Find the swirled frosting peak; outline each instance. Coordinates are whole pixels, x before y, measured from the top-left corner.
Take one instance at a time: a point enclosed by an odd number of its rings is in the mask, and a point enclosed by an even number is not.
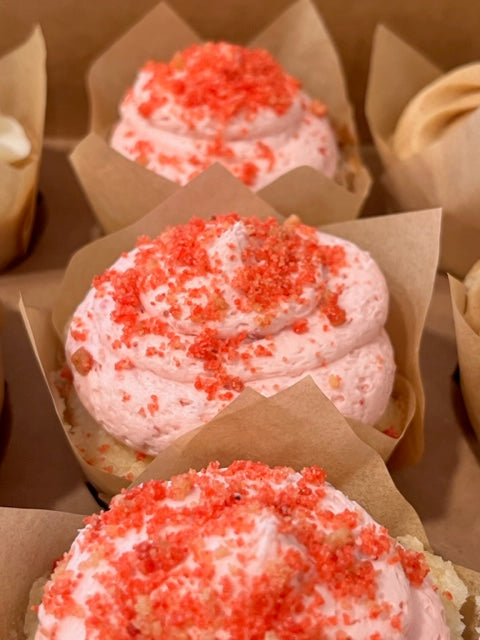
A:
[[[140,70],[133,86],[127,93],[120,107],[120,121],[114,130],[111,140],[112,147],[129,158],[174,181],[184,184],[215,161],[221,162],[248,185],[259,188],[292,168],[307,164],[333,178],[337,168],[338,153],[335,137],[326,116],[328,108],[319,100],[310,98],[301,91],[299,81],[285,72],[266,50],[248,48],[223,42],[202,44],[196,44],[178,53],[168,62],[147,62]]]
[[[45,590],[36,640],[174,639],[250,640],[446,640],[450,637],[441,600],[430,579],[423,554],[404,549],[356,503],[325,482],[325,473],[318,467],[305,468],[300,474],[287,467],[270,468],[260,463],[238,461],[223,470],[214,462],[203,472],[192,471],[166,482],[152,481],[114,498],[108,511],[90,519],[58,566]]]
[[[140,237],[135,248],[121,256],[112,267],[94,279],[92,287],[74,314],[66,339],[66,353],[79,398],[92,415],[113,435],[135,449],[155,455],[179,435],[210,420],[247,385],[268,396],[310,374],[341,412],[371,424],[381,416],[388,402],[395,372],[392,348],[383,327],[388,309],[388,292],[383,275],[370,256],[351,243],[291,220],[281,224],[272,218],[266,220],[229,213],[207,221],[195,217],[186,224],[168,228],[156,238]]]

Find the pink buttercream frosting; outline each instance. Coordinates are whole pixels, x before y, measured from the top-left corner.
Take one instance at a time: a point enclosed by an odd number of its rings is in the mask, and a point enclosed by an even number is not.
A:
[[[175,55],[169,63],[147,63],[139,72],[133,86],[127,93],[120,106],[120,120],[113,130],[110,143],[115,150],[174,182],[184,184],[215,161],[220,162],[248,185],[258,189],[295,167],[309,165],[333,179],[338,168],[339,156],[335,135],[328,119],[326,106],[318,100],[311,98],[300,90],[298,81],[284,72],[267,51],[223,43],[195,45]]]
[[[292,640],[318,638],[326,640],[446,640],[450,637],[441,600],[428,574],[428,568],[422,554],[406,550],[361,507],[326,482],[324,472],[318,467],[305,468],[300,474],[287,467],[270,468],[260,463],[237,461],[224,470],[213,462],[206,470],[174,477],[170,482],[152,481],[114,498],[108,511],[90,519],[57,567],[43,594],[36,640],[94,640],[139,638],[235,640],[248,637],[260,640]]]
[[[110,269],[95,279],[92,287],[75,312],[66,337],[66,354],[78,396],[90,413],[111,434],[134,449],[155,455],[180,435],[210,420],[247,385],[265,395],[271,395],[309,374],[343,414],[372,425],[385,411],[391,393],[395,372],[392,346],[384,328],[388,307],[388,288],[381,272],[371,256],[353,244],[294,221],[281,225],[273,219],[242,218],[236,214],[227,214],[208,221],[193,218],[188,224],[169,228],[156,238],[140,238],[135,248],[121,256]]]

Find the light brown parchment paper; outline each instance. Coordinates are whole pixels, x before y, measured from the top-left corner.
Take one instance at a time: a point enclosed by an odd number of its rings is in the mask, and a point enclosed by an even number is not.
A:
[[[428,542],[422,525],[416,513],[396,489],[380,456],[358,438],[332,404],[320,393],[310,378],[268,399],[252,391],[235,412],[228,412],[197,430],[192,437],[180,439],[160,455],[142,480],[153,478],[167,479],[190,468],[201,469],[214,459],[225,465],[236,459],[260,460],[271,465],[287,465],[299,470],[313,464],[324,467],[330,482],[360,504],[395,536],[408,534],[416,536],[428,547]],[[36,578],[50,571],[53,563],[68,547],[81,523],[81,516],[57,512],[12,509],[2,508],[0,512],[0,533],[3,542],[0,552],[0,632],[1,638],[19,638],[27,605],[29,589]],[[464,569],[471,595],[480,593],[480,574]]]
[[[8,54],[0,58],[0,114],[14,117],[22,126],[31,144],[31,152],[27,159],[14,164],[0,162],[0,271],[8,266],[13,260],[22,256],[28,248],[34,219],[38,181],[38,174],[42,148],[46,101],[46,48],[41,29],[37,26],[26,41]]]
[[[88,88],[91,111],[90,132],[77,146],[71,155],[71,162],[95,214],[106,232],[112,232],[139,219],[179,187],[174,183],[123,157],[109,146],[108,140],[112,127],[118,119],[118,107],[126,91],[132,84],[138,69],[149,59],[168,61],[175,52],[200,41],[200,37],[164,3],[160,3],[94,62],[88,75]],[[352,173],[352,185],[347,189],[315,170],[302,167],[280,177],[261,191],[262,196],[285,215],[305,208],[305,221],[318,224],[324,221],[317,215],[325,205],[330,213],[330,220],[350,219],[357,216],[370,188],[370,177],[360,158],[354,121],[338,56],[323,23],[314,6],[309,0],[298,0],[247,45],[268,49],[288,71],[300,78],[306,91],[328,105],[331,119],[343,148],[343,154]],[[201,10],[209,12],[208,2]]]
[[[5,390],[5,386],[4,365],[3,356],[1,346],[1,342],[0,343],[0,416],[2,411],[4,400]],[[0,341],[1,341],[1,337],[4,320],[4,306],[0,301]]]
[[[402,160],[396,157],[392,145],[392,140],[398,120],[407,104],[419,91],[442,75],[442,70],[430,63],[425,57],[383,26],[379,26],[375,33],[371,58],[366,101],[366,114],[376,147],[384,167],[383,182],[393,197],[395,208],[410,209],[442,206],[444,214],[441,244],[440,268],[463,278],[467,270],[477,257],[480,239],[480,184],[477,170],[480,163],[480,110],[473,111],[432,144],[417,153]]]
[[[398,373],[393,395],[400,414],[391,419],[399,430],[400,438],[392,438],[370,426],[351,421],[358,435],[378,451],[385,460],[391,459],[395,466],[408,465],[419,460],[423,451],[424,394],[419,367],[419,347],[426,314],[431,297],[437,264],[440,227],[440,211],[432,210],[344,222],[324,227],[327,231],[351,240],[372,254],[385,274],[390,292],[390,310],[387,326],[395,351]],[[155,236],[167,225],[185,222],[194,215],[206,218],[216,214],[234,211],[244,215],[255,215],[262,218],[279,214],[220,165],[214,165],[186,186],[176,192],[143,218],[132,225],[98,240],[83,248],[74,255],[66,271],[54,308],[41,308],[29,305],[27,298],[20,306],[34,350],[50,390],[59,418],[68,437],[71,427],[52,379],[52,373],[61,367],[63,360],[63,338],[69,319],[89,288],[94,275],[102,272],[115,261],[122,251],[132,248],[138,236],[145,234]],[[98,490],[110,497],[128,483],[126,479],[93,467],[81,459],[78,451],[73,448],[87,477]]]
[[[460,374],[460,384],[463,398],[469,418],[476,435],[480,440],[480,335],[475,332],[465,318],[466,302],[466,292],[464,284],[450,275],[449,281],[453,314],[458,358]]]

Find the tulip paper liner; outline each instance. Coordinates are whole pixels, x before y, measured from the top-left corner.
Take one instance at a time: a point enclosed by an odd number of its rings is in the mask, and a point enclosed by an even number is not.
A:
[[[222,466],[241,459],[261,461],[272,466],[283,465],[299,470],[310,465],[317,465],[326,469],[328,481],[362,506],[394,536],[414,535],[429,549],[428,540],[418,515],[396,489],[380,456],[356,436],[342,416],[323,395],[318,393],[313,382],[307,379],[271,398],[266,398],[250,390],[239,399],[236,410],[227,412],[188,436],[179,439],[162,453],[139,480],[160,479],[167,480],[176,474],[206,467],[211,460],[218,460]],[[0,549],[0,571],[3,578],[0,585],[0,636],[19,638],[26,612],[30,588],[37,578],[50,572],[54,562],[69,546],[82,522],[82,516],[59,512],[2,508],[0,512],[0,532],[3,543]],[[466,623],[472,631],[477,610],[474,599],[480,592],[480,574],[470,570],[456,567],[469,589]]]
[[[31,152],[25,160],[12,164],[0,161],[0,270],[4,269],[15,259],[23,256],[29,246],[35,213],[37,187],[43,140],[46,99],[46,48],[41,29],[37,25],[27,40],[11,52],[0,58],[0,114],[13,117],[22,125],[31,143]]]
[[[436,270],[440,227],[440,211],[433,210],[344,222],[324,227],[326,231],[350,240],[371,253],[385,274],[390,292],[390,311],[386,326],[394,347],[398,373],[390,405],[395,413],[397,438],[391,437],[369,425],[351,422],[359,435],[397,467],[417,462],[423,451],[424,394],[419,365],[419,348],[427,310],[430,302]],[[21,302],[20,306],[33,347],[52,396],[59,417],[71,444],[74,439],[63,401],[59,398],[52,374],[60,369],[64,360],[63,337],[69,320],[90,286],[93,276],[104,271],[124,251],[133,247],[139,235],[157,236],[166,225],[185,223],[194,215],[208,219],[214,215],[235,211],[241,215],[272,216],[282,219],[275,210],[219,165],[215,164],[136,223],[87,245],[74,255],[65,273],[54,309],[28,306],[28,300]],[[127,479],[88,464],[73,447],[87,477],[98,490],[110,497],[128,483]],[[136,455],[124,447],[134,461]],[[96,428],[105,432],[90,419]],[[388,423],[380,426],[383,431]]]
[[[442,70],[432,64],[421,54],[383,26],[379,26],[375,32],[370,67],[366,100],[366,114],[376,147],[384,167],[383,181],[393,197],[396,208],[409,209],[442,206],[444,214],[440,258],[440,268],[463,278],[470,265],[478,258],[478,247],[480,240],[480,220],[478,214],[480,206],[480,188],[477,169],[480,163],[480,109],[473,110],[430,145],[403,160],[395,154],[392,142],[397,124],[406,106],[423,88],[442,76]]]
[[[5,395],[5,388],[6,384],[5,379],[4,365],[3,358],[1,350],[0,351],[0,416],[1,416]],[[2,304],[0,301],[0,339],[1,337],[4,321],[4,309]]]
[[[466,292],[464,284],[450,275],[449,282],[453,314],[460,375],[460,385],[465,406],[469,419],[478,439],[480,439],[480,398],[479,394],[480,382],[480,337],[465,319],[466,299]]]
[[[140,67],[148,60],[169,61],[175,52],[201,40],[200,36],[179,18],[167,4],[160,3],[94,62],[88,75],[88,88],[91,111],[90,132],[74,149],[70,160],[95,214],[106,232],[112,232],[133,223],[178,189],[178,185],[122,156],[109,146],[108,139],[113,126],[118,121],[118,106]],[[311,224],[325,223],[321,213],[326,206],[332,221],[356,218],[370,188],[370,177],[360,158],[355,126],[338,55],[320,17],[310,0],[298,0],[260,34],[248,43],[251,47],[260,47],[268,49],[288,71],[301,79],[305,91],[327,104],[331,120],[342,148],[345,165],[349,167],[351,182],[348,189],[309,167],[300,167],[287,173],[262,189],[260,194],[284,215],[303,210],[305,221]],[[208,2],[201,11],[209,12]]]

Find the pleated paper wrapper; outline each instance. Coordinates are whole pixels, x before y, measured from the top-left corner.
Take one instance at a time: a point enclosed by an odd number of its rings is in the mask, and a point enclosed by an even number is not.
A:
[[[400,159],[395,152],[392,143],[398,122],[406,106],[421,90],[444,75],[444,71],[434,65],[423,55],[384,26],[379,26],[375,33],[371,57],[366,100],[366,114],[374,141],[384,169],[382,180],[392,197],[392,209],[400,210],[442,206],[444,215],[439,266],[442,270],[463,278],[474,261],[479,258],[480,234],[480,182],[477,177],[480,164],[480,109],[475,109],[463,117],[452,112],[452,122],[457,115],[459,120],[434,142],[406,158]],[[452,86],[451,90],[456,96],[463,88]]]
[[[465,317],[467,298],[466,288],[463,282],[449,275],[449,282],[453,314],[460,379],[460,385],[465,406],[470,422],[478,439],[480,438],[480,335],[474,330]]]
[[[386,326],[394,346],[397,374],[389,410],[379,428],[350,421],[358,434],[394,466],[404,466],[419,461],[423,451],[424,394],[419,365],[419,348],[427,310],[430,302],[437,265],[440,224],[440,213],[437,209],[398,215],[348,221],[322,227],[327,231],[351,241],[370,252],[385,274],[390,292],[390,312]],[[183,224],[194,215],[209,219],[213,215],[234,211],[242,215],[271,216],[281,217],[273,208],[219,165],[214,165],[190,183],[175,193],[143,218],[132,225],[89,244],[74,255],[66,270],[54,308],[41,308],[29,305],[28,299],[21,301],[20,307],[37,358],[49,388],[61,423],[87,478],[103,495],[111,496],[128,484],[131,473],[116,475],[108,463],[100,460],[88,465],[74,444],[76,427],[57,391],[53,375],[64,363],[63,338],[70,318],[90,287],[93,276],[102,272],[113,263],[123,251],[131,249],[139,235],[157,236],[168,224]],[[105,433],[86,412],[84,429]],[[399,437],[395,439],[382,432],[393,422]],[[136,454],[122,446],[134,460]],[[135,476],[139,466],[135,465]]]
[[[34,221],[39,169],[42,149],[46,100],[46,53],[45,44],[40,27],[35,27],[27,40],[9,53],[0,58],[0,115],[14,117],[24,129],[31,144],[31,151],[27,159],[13,164],[0,161],[0,271],[25,254],[29,245]]]
[[[160,3],[118,40],[93,63],[87,78],[91,117],[89,133],[72,152],[71,161],[80,183],[101,226],[107,232],[118,230],[140,218],[179,188],[177,184],[120,155],[109,146],[108,140],[113,126],[118,120],[118,107],[128,88],[132,85],[137,72],[147,60],[169,61],[175,52],[201,40],[200,34],[195,33],[166,3]],[[313,4],[306,0],[298,0],[265,29],[248,42],[248,46],[266,48],[292,74],[299,78],[306,92],[325,103],[338,138],[343,146],[343,155],[351,175],[349,188],[340,185],[312,168],[300,167],[285,174],[260,191],[260,195],[285,216],[301,209],[305,221],[312,224],[324,223],[320,213],[325,206],[333,221],[356,218],[370,189],[370,177],[360,157],[352,109],[349,103],[339,57],[322,21]],[[209,3],[201,5],[202,12],[209,12]],[[212,11],[212,20],[218,19],[218,12]]]

